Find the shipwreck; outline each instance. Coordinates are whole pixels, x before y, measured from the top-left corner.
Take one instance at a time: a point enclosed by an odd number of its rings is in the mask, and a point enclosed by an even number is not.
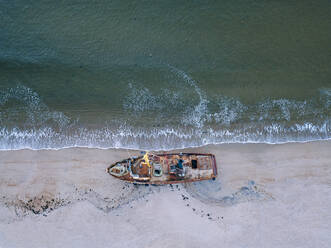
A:
[[[217,170],[215,157],[213,154],[195,153],[182,153],[160,154],[146,153],[143,155],[129,158],[113,164],[107,168],[107,172],[111,175],[119,179],[130,182],[140,184],[170,184],[190,182],[205,180],[215,179],[217,175]]]

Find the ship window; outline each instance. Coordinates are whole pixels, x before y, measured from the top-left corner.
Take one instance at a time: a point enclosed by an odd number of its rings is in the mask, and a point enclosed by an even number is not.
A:
[[[192,165],[192,169],[197,169],[197,160],[191,160]]]

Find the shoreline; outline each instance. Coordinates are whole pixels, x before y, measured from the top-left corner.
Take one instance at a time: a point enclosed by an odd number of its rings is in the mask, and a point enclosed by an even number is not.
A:
[[[221,242],[227,247],[258,247],[265,243],[270,247],[325,247],[330,243],[331,217],[329,210],[331,206],[331,140],[302,143],[270,144],[224,144],[182,149],[174,151],[205,152],[216,154],[218,173],[217,180],[175,185],[153,186],[138,186],[118,180],[107,174],[105,170],[109,164],[131,156],[141,154],[138,150],[117,149],[71,148],[56,150],[22,150],[0,151],[0,247],[70,247],[74,246],[87,247],[104,247],[106,243],[116,247],[130,246],[141,247],[215,247]],[[205,235],[200,230],[205,230],[209,235]],[[145,236],[148,228],[149,235]]]
[[[293,144],[294,143],[301,144],[319,142],[331,142],[331,138],[326,138],[328,139],[317,139],[302,141],[296,141],[274,142],[276,143],[270,142],[259,142],[255,141],[249,142],[251,141],[243,142],[229,142],[211,143],[200,145],[194,146],[190,146],[178,148],[160,149],[144,149],[125,147],[107,147],[79,146],[71,146],[56,148],[31,148],[29,147],[13,149],[0,149],[0,152],[15,151],[29,150],[34,151],[44,151],[42,150],[51,151],[55,151],[67,149],[88,149],[111,150],[119,150],[142,151],[146,151],[146,150],[154,152],[168,152],[180,150],[191,149],[197,149],[209,146],[230,145],[247,145],[251,144],[260,145],[258,144],[264,145],[262,144],[271,145],[278,145]]]

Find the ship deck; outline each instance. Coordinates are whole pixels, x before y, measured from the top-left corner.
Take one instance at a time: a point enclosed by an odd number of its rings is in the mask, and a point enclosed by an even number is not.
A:
[[[139,157],[133,160],[129,159],[114,164],[108,168],[108,172],[119,179],[138,184],[169,184],[191,182],[212,179],[217,176],[217,171],[215,157],[211,154],[187,153],[175,153],[171,154],[149,154],[148,156],[149,164],[147,164],[143,157]],[[117,166],[123,167],[128,172],[121,175],[114,175],[111,170]],[[159,172],[161,169],[162,173],[155,173],[155,169]]]

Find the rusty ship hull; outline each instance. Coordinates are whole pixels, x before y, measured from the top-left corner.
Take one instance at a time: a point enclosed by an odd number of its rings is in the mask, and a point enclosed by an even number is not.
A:
[[[195,153],[182,153],[160,154],[151,154],[147,153],[143,156],[129,158],[113,164],[107,168],[107,172],[116,178],[133,183],[142,184],[170,184],[190,182],[205,180],[215,179],[217,175],[217,170],[215,157],[213,154]]]

